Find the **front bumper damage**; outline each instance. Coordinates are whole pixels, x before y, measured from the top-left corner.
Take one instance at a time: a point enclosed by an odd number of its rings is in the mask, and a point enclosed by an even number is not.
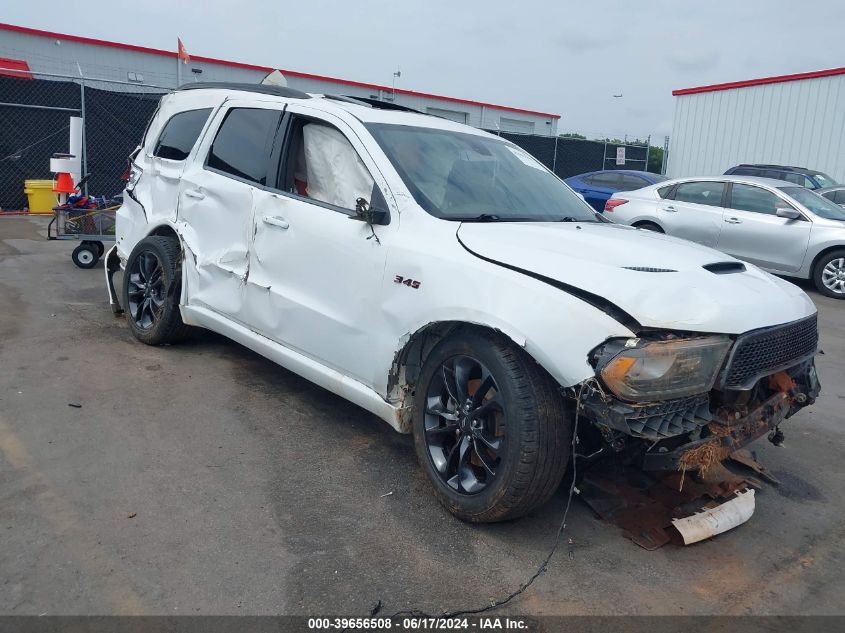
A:
[[[777,480],[744,447],[767,434],[774,443],[783,438],[779,427],[797,411],[814,402],[820,391],[814,358],[803,358],[794,365],[759,378],[748,390],[714,390],[707,394],[666,402],[635,404],[623,401],[611,394],[596,381],[587,382],[581,392],[580,411],[600,432],[604,454],[613,453],[617,459],[598,460],[585,468],[579,487],[580,495],[600,517],[622,528],[626,536],[646,549],[655,549],[673,540],[687,544],[714,536],[746,521],[754,511],[754,490],[763,489],[763,480],[776,484]]]

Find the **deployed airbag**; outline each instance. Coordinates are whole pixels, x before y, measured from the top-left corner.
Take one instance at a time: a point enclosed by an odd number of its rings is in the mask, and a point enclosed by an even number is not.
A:
[[[374,181],[350,142],[337,129],[324,125],[310,123],[303,127],[304,150],[307,175],[307,195],[313,199],[347,209],[355,209],[357,198],[364,198],[369,201],[372,194]]]

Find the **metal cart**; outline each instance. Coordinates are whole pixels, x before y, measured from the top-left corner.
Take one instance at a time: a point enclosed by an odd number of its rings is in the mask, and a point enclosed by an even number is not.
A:
[[[53,208],[54,216],[48,227],[48,238],[52,240],[79,240],[80,244],[74,249],[71,256],[73,261],[78,267],[88,269],[94,267],[105,250],[103,242],[115,241],[115,213],[120,204],[108,204],[113,201],[102,200],[96,208],[76,208],[66,205]]]

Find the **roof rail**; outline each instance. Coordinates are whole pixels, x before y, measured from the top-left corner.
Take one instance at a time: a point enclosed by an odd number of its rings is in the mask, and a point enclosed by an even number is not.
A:
[[[311,98],[309,94],[298,90],[286,87],[263,84],[254,84],[239,82],[198,82],[184,84],[176,90],[214,89],[235,90],[252,92],[276,96],[301,99],[307,99]]]
[[[342,95],[332,94],[327,94],[325,93],[321,96],[326,99],[332,100],[364,106],[368,107],[372,107],[371,105],[358,98],[351,97]]]
[[[378,109],[402,111],[415,113],[433,116],[416,109],[401,105],[388,101],[384,101],[377,99],[353,96],[349,96],[348,98],[361,103],[366,104],[374,108]]]
[[[805,167],[793,166],[786,165],[764,164],[753,163],[749,164],[748,163],[744,163],[737,166],[744,167],[773,168],[778,169],[788,169],[805,170],[809,171],[809,169]]]

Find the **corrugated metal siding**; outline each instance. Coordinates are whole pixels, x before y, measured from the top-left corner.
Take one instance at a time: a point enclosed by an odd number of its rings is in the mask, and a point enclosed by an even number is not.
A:
[[[126,82],[128,73],[142,73],[145,83],[171,88],[177,86],[177,59],[154,54],[65,40],[54,40],[21,32],[1,31],[0,36],[0,57],[26,60],[34,72],[79,76],[79,70],[87,77]],[[466,113],[467,124],[487,129],[498,129],[502,117],[534,123],[535,134],[557,134],[557,119],[440,99],[396,93],[395,103],[425,112],[429,107]],[[251,83],[260,81],[265,73],[261,71],[193,60],[188,65],[181,64],[181,83],[193,81],[237,81]],[[393,97],[389,91],[298,77],[287,76],[289,87],[313,93],[324,93],[387,99]],[[192,68],[202,69],[202,74],[191,73]]]
[[[840,182],[845,182],[845,75],[835,76],[677,96],[667,169],[667,175],[674,177],[721,174],[730,167],[742,163],[765,163],[800,166],[823,171]]]

